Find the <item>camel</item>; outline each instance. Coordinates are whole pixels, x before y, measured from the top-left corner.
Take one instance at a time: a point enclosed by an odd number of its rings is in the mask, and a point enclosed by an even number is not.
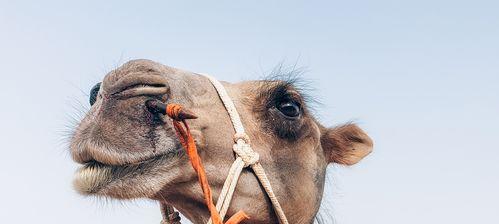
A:
[[[103,80],[92,89],[90,97],[91,108],[75,129],[69,146],[73,160],[82,165],[75,174],[74,187],[82,195],[109,197],[122,200],[141,198],[147,198],[172,205],[194,224],[206,223],[210,218],[196,174],[191,166],[168,117],[148,110],[145,101],[152,99],[167,103],[176,103],[184,106],[197,115],[197,119],[188,121],[215,200],[219,195],[226,176],[234,160],[232,148],[234,131],[228,115],[216,91],[208,79],[202,75],[170,67],[148,60],[141,59],[127,62],[106,75]],[[313,116],[302,93],[290,80],[265,80],[245,81],[237,83],[222,82],[240,114],[253,150],[259,153],[260,161],[266,172],[276,196],[290,223],[312,223],[322,200],[327,165],[333,163],[353,166],[372,151],[373,142],[367,134],[355,124],[349,123],[329,128],[322,125]],[[239,179],[227,216],[242,210],[250,217],[245,223],[279,223],[269,200],[252,171],[245,168]]]

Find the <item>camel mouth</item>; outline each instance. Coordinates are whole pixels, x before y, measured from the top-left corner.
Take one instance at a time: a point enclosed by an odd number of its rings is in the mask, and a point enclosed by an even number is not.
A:
[[[130,155],[125,152],[119,150],[114,147],[110,147],[99,145],[87,140],[82,143],[83,147],[79,145],[81,144],[75,143],[73,147],[76,149],[72,150],[79,153],[72,153],[73,160],[77,163],[84,165],[93,164],[99,164],[109,166],[123,167],[137,165],[147,162],[163,155],[175,150],[173,148],[163,152],[157,151],[153,153],[143,153],[145,154],[138,153],[134,155]]]
[[[79,168],[77,170],[73,182],[74,189],[79,193],[83,195],[101,195],[105,196],[104,189],[108,186],[121,181],[127,178],[132,178],[149,172],[149,170],[162,163],[169,158],[173,156],[171,152],[167,154],[155,156],[137,163],[134,163],[118,165],[105,164],[96,160],[92,160],[85,163]]]
[[[102,196],[121,199],[127,199],[148,196],[155,193],[153,188],[145,189],[149,184],[140,182],[146,177],[154,177],[159,175],[157,171],[177,161],[182,154],[180,143],[176,140],[172,128],[166,124],[162,117],[148,112],[141,98],[130,99],[130,104],[123,106],[125,111],[118,116],[105,117],[109,114],[90,114],[80,123],[71,139],[70,147],[72,159],[80,166],[76,171],[73,178],[73,187],[77,193],[87,196]],[[117,125],[116,121],[123,122]],[[107,105],[97,105],[103,107]]]
[[[83,195],[90,195],[95,194],[105,185],[111,182],[113,178],[112,177],[114,167],[109,165],[105,165],[97,162],[90,162],[85,164],[77,170],[73,182],[74,189],[79,193]]]

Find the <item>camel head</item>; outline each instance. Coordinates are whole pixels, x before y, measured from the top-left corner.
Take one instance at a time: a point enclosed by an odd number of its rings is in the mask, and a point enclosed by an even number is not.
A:
[[[235,158],[232,149],[234,131],[228,115],[216,91],[208,79],[201,75],[169,67],[147,60],[133,60],[108,73],[102,82],[92,89],[90,102],[92,107],[76,128],[70,144],[72,159],[82,165],[75,174],[74,187],[80,194],[124,199],[148,198],[172,204],[194,223],[205,223],[210,217],[204,204],[202,192],[195,173],[177,137],[168,117],[149,111],[145,104],[148,99],[156,99],[166,103],[177,103],[195,113],[199,118],[188,121],[209,180],[215,200],[219,194],[229,169]],[[372,151],[372,140],[355,124],[348,124],[330,128],[324,127],[312,115],[300,91],[286,80],[259,80],[223,84],[236,106],[251,142],[252,148],[260,154],[260,161],[268,176],[275,193],[291,223],[311,223],[318,210],[323,192],[326,168],[331,163],[351,165],[356,163]],[[227,217],[242,209],[252,218],[247,223],[277,223],[276,218],[269,201],[254,174],[249,170],[244,170],[240,178]]]

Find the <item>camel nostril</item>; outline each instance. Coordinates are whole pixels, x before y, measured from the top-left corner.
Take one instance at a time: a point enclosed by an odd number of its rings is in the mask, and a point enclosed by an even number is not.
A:
[[[166,78],[161,75],[141,74],[131,74],[120,79],[116,82],[110,85],[105,91],[111,95],[122,99],[139,96],[158,96],[162,95],[167,96],[169,92],[169,86],[167,82]]]
[[[101,86],[101,82],[97,83],[94,87],[93,86],[90,92],[89,98],[89,102],[91,106],[96,102],[99,91]]]
[[[162,114],[166,114],[166,105],[163,103],[157,100],[154,99],[150,99],[145,102],[148,111],[154,114],[160,113]]]

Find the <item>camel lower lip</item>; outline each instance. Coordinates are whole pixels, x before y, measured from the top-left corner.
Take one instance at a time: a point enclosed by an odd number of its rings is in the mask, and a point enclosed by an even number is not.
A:
[[[89,195],[97,193],[99,189],[100,189],[108,183],[112,181],[113,177],[112,178],[113,169],[111,166],[95,163],[89,163],[78,169],[75,175],[75,178],[73,182],[74,188],[80,193],[84,195]]]
[[[142,170],[145,165],[149,160],[137,164],[121,165],[110,165],[101,163],[94,161],[89,162],[85,164],[76,171],[75,177],[73,183],[75,190],[81,194],[85,195],[89,195],[98,194],[100,190],[115,180],[119,179],[128,174],[132,173],[137,170]],[[155,161],[152,158],[151,161]]]
[[[157,156],[134,164],[112,165],[105,164],[95,161],[91,161],[86,163],[76,171],[74,180],[73,181],[73,185],[76,191],[83,195],[90,195],[99,194],[100,191],[112,182],[123,178],[130,174],[147,172],[152,167],[156,166],[163,161],[168,159],[176,153],[168,153],[166,154]]]

